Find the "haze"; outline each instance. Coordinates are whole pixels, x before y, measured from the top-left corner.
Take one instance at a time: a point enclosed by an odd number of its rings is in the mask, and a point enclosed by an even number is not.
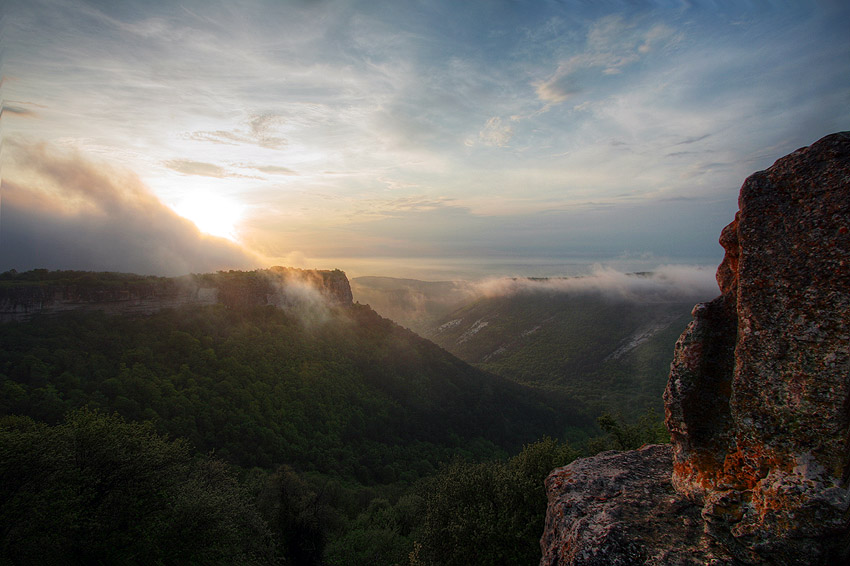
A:
[[[716,266],[723,254],[716,237],[737,209],[737,191],[747,175],[831,132],[850,128],[850,6],[844,2],[747,3],[631,2],[300,2],[86,2],[78,0],[33,0],[4,7],[2,26],[3,176],[0,216],[0,270],[33,268],[106,270],[173,275],[190,272],[283,265],[343,269],[350,275],[385,275],[428,279],[576,275],[595,269],[652,270],[662,265]]]

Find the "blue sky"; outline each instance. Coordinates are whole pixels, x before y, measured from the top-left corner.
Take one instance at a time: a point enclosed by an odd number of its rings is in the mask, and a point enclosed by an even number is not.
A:
[[[100,269],[169,273],[277,264],[344,269],[354,275],[376,274],[429,277],[470,275],[488,265],[516,274],[557,274],[571,265],[596,262],[642,268],[673,263],[716,265],[723,255],[716,238],[735,213],[738,189],[747,175],[833,131],[850,129],[850,11],[845,2],[370,2],[298,1],[258,2],[84,2],[76,0],[35,0],[12,7],[3,20],[3,200],[0,212],[0,269],[34,267]]]

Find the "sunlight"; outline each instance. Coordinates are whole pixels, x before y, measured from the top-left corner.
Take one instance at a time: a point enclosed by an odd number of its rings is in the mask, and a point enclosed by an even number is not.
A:
[[[219,196],[205,193],[196,192],[185,197],[173,207],[176,213],[194,223],[201,232],[211,235],[228,239],[234,241],[238,240],[236,227],[243,215],[243,206],[233,200]]]

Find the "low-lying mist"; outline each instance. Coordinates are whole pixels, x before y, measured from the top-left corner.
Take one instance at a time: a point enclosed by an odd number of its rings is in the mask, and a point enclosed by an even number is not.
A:
[[[331,318],[331,301],[319,288],[316,281],[305,278],[294,278],[286,279],[279,277],[272,277],[272,283],[276,292],[270,301],[277,306],[285,308],[289,313],[295,315],[304,327],[311,328],[323,325]]]
[[[524,278],[516,277],[487,279],[470,287],[479,295],[489,297],[502,296],[523,293],[548,292],[576,294],[599,294],[610,298],[622,300],[660,302],[690,300],[708,300],[719,293],[713,269],[701,266],[665,265],[648,272],[627,273],[603,266],[595,266],[590,274],[585,276],[549,278]]]

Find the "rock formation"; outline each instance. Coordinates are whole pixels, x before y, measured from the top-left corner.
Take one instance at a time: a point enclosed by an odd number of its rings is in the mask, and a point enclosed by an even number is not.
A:
[[[35,314],[50,315],[75,310],[98,310],[113,314],[149,314],[167,308],[173,308],[188,304],[212,304],[221,303],[229,307],[240,307],[257,305],[273,305],[284,308],[300,301],[322,301],[336,305],[348,305],[352,303],[352,294],[347,277],[341,270],[307,270],[283,267],[273,267],[267,270],[218,272],[173,278],[141,276],[127,274],[79,272],[49,272],[42,270],[16,275],[12,272],[5,274],[0,286],[0,322],[27,321]]]
[[[773,166],[748,178],[741,189],[738,215],[722,232],[720,241],[727,253],[716,274],[722,296],[693,308],[694,319],[677,343],[665,398],[666,422],[672,438],[672,461],[660,472],[657,449],[601,456],[556,470],[546,482],[550,500],[541,564],[599,564],[585,557],[606,553],[606,564],[850,564],[850,234],[850,132],[830,135],[777,161]],[[606,537],[597,544],[591,536],[568,536],[575,521],[584,521],[584,532],[604,532],[615,517],[627,517],[626,539]],[[654,469],[654,488],[624,483],[614,471],[628,465],[632,474]],[[666,531],[667,541],[645,536],[631,523],[652,520]],[[661,555],[662,546],[692,549],[691,558]],[[595,499],[615,490],[618,481],[622,486],[604,510]],[[648,511],[649,517],[628,516],[621,507],[631,505]],[[671,513],[685,519],[681,526],[674,519],[663,523],[657,515]],[[645,488],[646,497],[621,497],[626,491]],[[687,521],[697,520],[699,536],[695,536]]]

